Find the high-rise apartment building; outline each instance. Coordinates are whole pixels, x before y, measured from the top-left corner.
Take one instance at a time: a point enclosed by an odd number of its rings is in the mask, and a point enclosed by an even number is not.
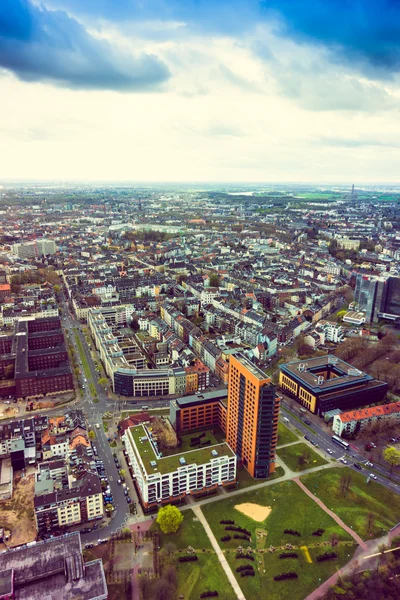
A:
[[[390,276],[386,277],[380,276],[380,277],[357,274],[355,292],[355,300],[359,311],[365,312],[365,318],[366,322],[377,322],[381,318],[394,320],[400,316],[400,277],[396,277]]]
[[[275,471],[275,452],[277,443],[280,402],[275,389],[270,380],[262,371],[240,353],[230,357],[228,387],[226,440],[251,475],[256,478],[265,478]]]

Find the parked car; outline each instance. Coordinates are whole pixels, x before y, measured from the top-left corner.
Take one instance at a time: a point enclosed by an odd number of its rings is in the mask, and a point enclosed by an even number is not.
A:
[[[129,505],[131,502],[131,498],[128,496],[126,496],[126,500]]]
[[[86,549],[89,549],[94,547],[94,544],[92,543],[86,543],[85,546]]]
[[[122,483],[121,479],[118,479],[117,481],[118,485],[121,485]]]
[[[376,480],[378,479],[376,475],[371,473],[370,472],[369,476],[371,479]]]
[[[328,454],[332,455],[333,453],[333,451],[332,450],[328,448],[327,451]]]
[[[89,533],[93,530],[91,528],[87,527],[82,529],[81,528],[81,533]]]
[[[353,466],[359,470],[362,470],[362,468],[358,463],[354,463],[354,464]]]
[[[98,423],[95,425],[97,429],[100,429],[100,424]]]
[[[374,466],[372,462],[368,461],[365,463],[365,466],[372,468],[374,467],[372,466]]]
[[[129,493],[130,492],[126,489],[124,489],[124,494],[126,497]]]
[[[347,464],[347,460],[343,457],[342,456],[339,460],[344,464]]]
[[[306,435],[304,435],[304,439],[308,441],[310,441],[310,438]]]

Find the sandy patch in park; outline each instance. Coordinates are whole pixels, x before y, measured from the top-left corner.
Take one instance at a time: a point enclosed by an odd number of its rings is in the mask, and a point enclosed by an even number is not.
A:
[[[234,508],[253,520],[260,522],[264,521],[269,515],[272,511],[271,507],[268,507],[252,503],[242,503],[244,504],[235,505]]]

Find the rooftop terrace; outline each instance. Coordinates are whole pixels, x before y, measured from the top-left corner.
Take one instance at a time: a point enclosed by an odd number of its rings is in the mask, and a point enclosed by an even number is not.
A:
[[[232,457],[234,454],[230,447],[225,443],[218,444],[207,446],[203,448],[196,449],[185,452],[181,452],[158,459],[146,430],[142,424],[128,429],[137,448],[143,462],[147,475],[150,475],[157,472],[163,474],[169,473],[185,466],[193,464],[199,465],[207,463],[211,460],[223,456]],[[212,451],[217,452],[217,455],[213,456]],[[185,462],[180,461],[181,457]],[[156,465],[151,464],[155,461]]]

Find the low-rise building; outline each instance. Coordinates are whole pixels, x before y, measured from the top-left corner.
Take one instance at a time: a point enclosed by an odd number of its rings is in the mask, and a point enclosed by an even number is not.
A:
[[[368,408],[363,408],[352,411],[343,412],[334,416],[333,421],[333,430],[336,435],[342,436],[343,433],[349,434],[353,433],[358,429],[377,421],[390,419],[398,423],[400,420],[400,402],[396,402]]]

